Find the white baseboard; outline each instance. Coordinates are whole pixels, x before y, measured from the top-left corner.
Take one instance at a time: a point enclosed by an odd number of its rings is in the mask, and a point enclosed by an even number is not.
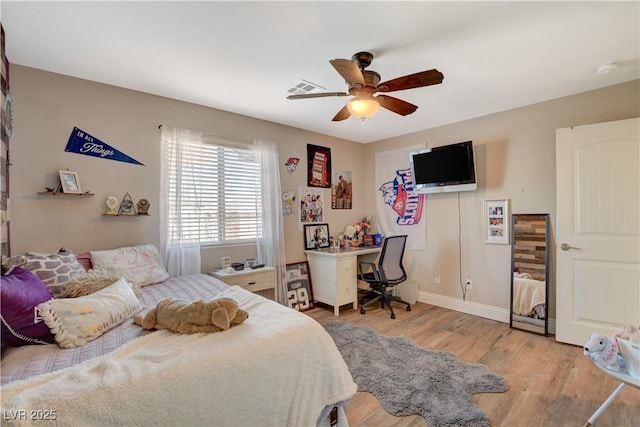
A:
[[[510,322],[510,314],[509,310],[501,308],[473,302],[465,301],[459,299],[423,291],[419,291],[417,301],[440,307],[473,315],[509,324]],[[550,334],[555,334],[555,319],[549,319],[548,329]]]
[[[494,320],[505,323],[509,323],[509,311],[505,309],[478,303],[474,302],[464,301],[459,299],[431,293],[419,291],[418,297],[418,301],[436,306],[445,308]]]

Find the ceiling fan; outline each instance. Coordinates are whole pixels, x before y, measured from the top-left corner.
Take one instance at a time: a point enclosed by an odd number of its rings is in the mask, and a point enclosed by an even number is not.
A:
[[[336,70],[346,81],[348,85],[348,92],[330,92],[289,95],[286,99],[300,99],[350,95],[354,97],[333,117],[332,121],[342,121],[353,115],[363,120],[374,114],[380,106],[395,113],[405,116],[416,111],[419,106],[381,93],[417,88],[442,83],[444,77],[442,73],[435,69],[420,72],[400,77],[380,83],[381,76],[377,72],[365,69],[371,64],[374,56],[369,52],[358,52],[352,56],[352,60],[344,59],[334,59],[329,61]]]

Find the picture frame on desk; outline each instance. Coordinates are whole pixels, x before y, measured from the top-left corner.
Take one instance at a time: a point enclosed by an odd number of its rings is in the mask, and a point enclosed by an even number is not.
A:
[[[286,264],[286,276],[287,298],[287,303],[288,307],[299,311],[306,311],[314,308],[314,303],[312,285],[308,261],[293,263]]]
[[[305,250],[319,249],[328,248],[330,247],[329,235],[329,228],[328,224],[324,223],[325,224],[308,224],[304,225],[304,240]]]

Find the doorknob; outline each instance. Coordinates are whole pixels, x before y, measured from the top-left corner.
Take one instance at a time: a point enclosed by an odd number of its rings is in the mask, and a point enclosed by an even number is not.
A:
[[[566,243],[562,243],[560,246],[561,249],[565,251],[569,250],[570,249],[574,249],[579,250],[581,249],[577,247],[573,247]]]

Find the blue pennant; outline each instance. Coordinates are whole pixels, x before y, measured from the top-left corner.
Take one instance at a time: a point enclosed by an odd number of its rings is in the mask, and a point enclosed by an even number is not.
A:
[[[65,148],[65,151],[96,157],[135,164],[140,165],[145,165],[105,143],[76,127],[74,127],[67,144]]]

